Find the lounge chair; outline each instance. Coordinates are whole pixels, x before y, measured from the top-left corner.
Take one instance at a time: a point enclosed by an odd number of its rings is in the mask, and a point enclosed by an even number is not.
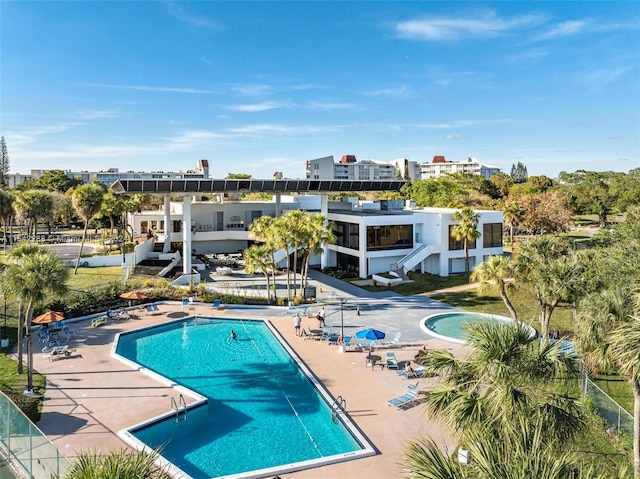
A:
[[[408,372],[404,370],[400,370],[396,371],[396,374],[404,379],[414,379],[420,377],[425,373],[426,369],[426,368],[422,367],[418,367],[412,372]]]
[[[183,297],[182,300],[182,309],[185,309],[189,307],[189,298],[187,297]]]
[[[397,332],[392,340],[384,341],[380,341],[379,339],[376,343],[377,346],[393,346],[397,345],[399,341],[401,336],[401,332]]]
[[[90,328],[95,328],[100,326],[105,325],[108,323],[108,316],[103,316],[101,317],[95,318],[93,319]]]
[[[71,350],[68,349],[68,346],[64,346],[59,346],[52,349],[50,353],[46,354],[47,355],[43,356],[51,361],[55,361],[59,359],[63,359],[71,357]]]
[[[212,309],[220,309],[221,305],[221,300],[222,299],[219,298],[215,299],[212,305]]]
[[[386,355],[386,365],[388,369],[398,369],[398,363],[394,353],[392,352],[387,352]]]
[[[409,384],[405,389],[405,393],[400,396],[391,399],[387,401],[387,404],[394,407],[399,408],[414,400],[418,396],[419,392],[417,390],[418,382]]]

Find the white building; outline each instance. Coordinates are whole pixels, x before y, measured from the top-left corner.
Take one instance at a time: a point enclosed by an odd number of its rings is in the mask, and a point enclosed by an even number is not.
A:
[[[209,178],[209,162],[205,158],[198,161],[195,169],[175,172],[171,171],[135,171],[131,170],[125,171],[121,171],[117,168],[111,168],[105,171],[90,171],[86,170],[80,171],[75,171],[67,170],[65,173],[71,178],[80,178],[84,184],[92,182],[97,180],[107,186],[109,186],[117,180],[136,179],[144,180],[153,179],[188,179]]]
[[[339,162],[334,162],[334,156],[329,156],[306,161],[306,179],[365,180],[377,181],[394,180],[398,178],[404,178],[407,173],[410,179],[416,179],[416,163],[405,158],[396,159],[389,162],[374,160],[357,160],[354,155],[343,155]]]
[[[478,175],[488,180],[492,175],[502,172],[500,167],[480,163],[476,158],[469,158],[465,161],[457,162],[446,160],[444,156],[434,156],[432,163],[420,163],[418,166],[419,174],[419,178],[423,180],[427,179],[440,177],[448,174],[463,173]]]
[[[282,196],[280,201],[246,202],[212,202],[188,201],[190,224],[190,246],[193,254],[219,253],[234,253],[242,251],[250,245],[248,228],[254,219],[264,215],[277,216],[290,209],[301,209],[313,212],[323,212],[335,225],[336,243],[327,246],[324,254],[314,258],[311,264],[317,267],[337,267],[354,272],[363,279],[373,274],[391,271],[415,271],[443,276],[465,272],[465,259],[462,242],[456,241],[451,237],[451,229],[456,223],[452,217],[457,210],[441,208],[416,208],[399,200],[385,200],[374,202],[359,202],[354,198],[337,201],[328,201],[320,195],[298,195],[294,196]],[[143,236],[153,234],[165,243],[165,253],[170,242],[174,249],[179,249],[185,237],[183,212],[185,203],[169,202],[167,197],[168,211],[147,211],[131,215],[130,222],[136,234]],[[475,211],[480,217],[478,228],[482,236],[470,247],[470,269],[490,256],[502,254],[502,211]],[[166,217],[171,229],[165,232]]]

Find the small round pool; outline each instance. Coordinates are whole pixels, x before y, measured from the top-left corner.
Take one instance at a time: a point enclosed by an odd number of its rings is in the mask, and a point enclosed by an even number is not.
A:
[[[421,329],[431,336],[447,341],[462,344],[466,343],[467,334],[463,327],[465,324],[472,323],[482,320],[512,322],[511,318],[503,316],[483,313],[469,312],[465,311],[463,312],[441,313],[426,317],[421,323]],[[536,334],[535,329],[528,326],[531,331],[531,339],[535,338]]]

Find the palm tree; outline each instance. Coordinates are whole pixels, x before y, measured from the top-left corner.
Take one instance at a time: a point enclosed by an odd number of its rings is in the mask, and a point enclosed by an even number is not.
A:
[[[475,267],[470,279],[473,282],[479,282],[480,286],[479,290],[482,292],[490,288],[497,289],[502,299],[514,320],[517,320],[517,314],[507,295],[507,290],[515,288],[514,279],[514,266],[512,261],[508,258],[504,256],[493,256],[486,261]]]
[[[282,222],[281,226],[287,233],[285,237],[286,245],[286,251],[293,251],[293,285],[294,295],[297,295],[297,275],[298,255],[300,250],[306,243],[308,239],[307,231],[305,225],[309,216],[308,212],[300,210],[291,210],[284,214],[277,222]],[[289,274],[286,276],[289,278]]]
[[[447,351],[430,351],[419,360],[426,366],[427,372],[439,374],[442,378],[441,382],[429,395],[426,402],[428,413],[440,419],[462,438],[463,443],[470,444],[469,431],[479,431],[495,442],[504,441],[506,437],[516,438],[522,433],[523,426],[535,428],[542,424],[545,443],[569,440],[583,427],[583,410],[578,402],[558,392],[558,382],[575,380],[578,372],[574,355],[562,354],[560,343],[531,341],[529,328],[521,323],[510,323],[483,321],[467,327],[470,354],[464,359],[457,358]]]
[[[8,190],[4,189],[0,189],[0,218],[2,219],[4,240],[4,249],[6,252],[7,240],[7,223],[11,224],[11,220],[14,215],[14,197],[12,193]]]
[[[274,287],[276,284],[276,280],[275,275],[277,267],[275,259],[275,250],[277,249],[272,232],[274,229],[274,223],[275,219],[273,217],[264,215],[254,220],[249,227],[250,238],[262,242],[268,247],[271,252],[271,262],[275,265],[271,270],[271,276]]]
[[[100,454],[96,451],[82,451],[63,474],[62,479],[111,479],[115,478],[158,479],[169,479],[173,476],[164,468],[157,467],[155,463],[159,455],[159,450],[148,453],[142,450],[134,451],[123,449]]]
[[[584,281],[582,275],[585,266],[580,257],[575,251],[569,252],[567,245],[559,239],[552,237],[547,236],[536,238],[522,245],[515,256],[517,277],[522,282],[528,284],[533,288],[536,299],[541,309],[541,315],[540,319],[542,339],[546,341],[548,337],[550,319],[554,310],[561,301],[568,298],[575,300],[576,286]]]
[[[306,246],[304,250],[304,255],[302,273],[302,287],[307,285],[309,266],[311,257],[316,254],[322,254],[324,245],[335,243],[335,237],[333,233],[334,223],[327,223],[325,215],[320,214],[315,215],[310,215],[306,225],[308,229],[307,240]]]
[[[511,200],[504,203],[503,210],[503,215],[504,221],[509,227],[509,232],[510,244],[513,245],[514,241],[514,232],[515,226],[517,226],[523,218],[526,212],[524,206],[520,203],[516,201]]]
[[[79,266],[83,248],[86,239],[86,235],[89,221],[100,212],[102,205],[104,194],[104,190],[101,184],[95,183],[91,183],[78,187],[73,193],[72,199],[74,208],[78,214],[84,221],[84,228],[80,247],[74,270],[74,274],[76,274]]]
[[[44,302],[48,294],[55,294],[60,296],[66,293],[69,270],[62,265],[56,254],[51,251],[33,244],[21,244],[10,252],[10,261],[3,273],[3,284],[7,290],[15,295],[26,307],[24,326],[26,328],[27,344],[28,390],[32,390],[33,384],[32,378],[33,368],[33,350],[32,337],[30,333],[32,320],[35,307]]]
[[[479,221],[479,215],[475,213],[470,207],[466,207],[454,213],[452,217],[454,221],[459,221],[459,223],[451,228],[451,234],[456,241],[463,241],[464,252],[465,256],[465,273],[468,278],[470,272],[469,259],[469,244],[471,241],[475,242],[481,235],[477,229]]]
[[[244,251],[244,269],[249,274],[254,274],[258,269],[262,272],[266,279],[267,299],[271,303],[271,287],[270,274],[276,266],[272,259],[272,254],[273,250],[267,245],[253,245]]]
[[[634,462],[634,476],[640,479],[640,348],[640,320],[638,316],[640,309],[640,294],[636,293],[635,300],[630,285],[619,285],[591,295],[586,298],[578,315],[578,322],[576,328],[576,345],[581,354],[583,364],[590,373],[608,372],[615,368],[630,381],[634,397],[634,427],[633,440]]]
[[[640,479],[640,317],[631,317],[629,321],[620,325],[617,329],[613,330],[609,340],[610,348],[609,354],[613,362],[621,374],[627,377],[633,391],[634,403],[634,427],[633,442],[634,464],[634,476]]]
[[[27,234],[37,235],[37,227],[38,219],[43,218],[48,218],[52,215],[53,207],[53,198],[46,190],[27,190],[19,192],[15,199],[14,206],[19,213],[27,222]]]

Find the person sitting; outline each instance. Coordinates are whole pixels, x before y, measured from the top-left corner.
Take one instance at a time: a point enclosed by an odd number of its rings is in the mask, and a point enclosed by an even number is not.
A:
[[[427,354],[428,352],[427,348],[424,345],[417,353],[414,357],[414,358],[416,361],[420,359],[420,357],[421,357]]]
[[[409,376],[414,375],[415,375],[415,372],[410,363],[411,362],[406,362],[405,367],[405,371]]]
[[[230,335],[231,339],[236,340],[237,338],[236,332],[233,330],[231,330],[231,334]]]

